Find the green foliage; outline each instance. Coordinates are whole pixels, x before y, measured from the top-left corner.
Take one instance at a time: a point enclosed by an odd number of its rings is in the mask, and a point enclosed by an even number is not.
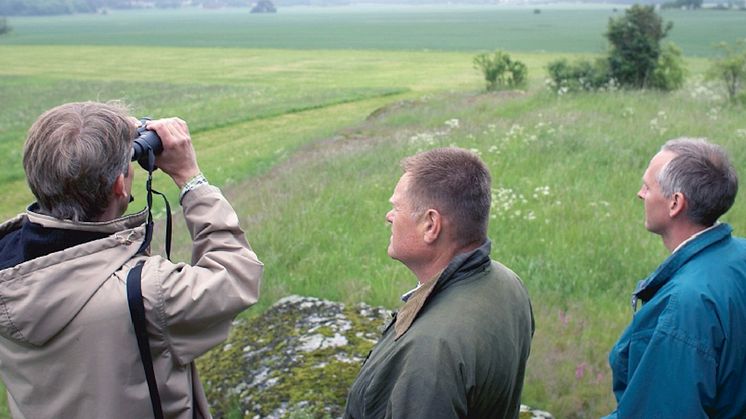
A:
[[[657,63],[651,78],[650,87],[662,90],[669,91],[678,89],[683,86],[684,80],[686,75],[686,71],[682,55],[681,49],[672,43],[666,43],[663,47]]]
[[[586,60],[581,60],[571,63],[564,59],[553,62],[547,68],[551,82],[551,88],[559,93],[578,91],[587,91],[619,86],[638,89],[650,88],[668,91],[680,88],[683,84],[686,73],[681,49],[669,42],[661,48],[660,42],[672,27],[672,22],[664,25],[661,17],[656,14],[652,6],[636,5],[626,10],[625,16],[610,19],[606,35],[611,45],[608,57],[604,60],[597,60],[592,63]]]
[[[10,32],[12,28],[11,27],[7,22],[7,18],[5,17],[0,17],[0,35],[2,35]]]
[[[598,59],[593,62],[586,60],[578,60],[571,63],[566,59],[562,58],[549,63],[547,67],[551,82],[551,88],[559,93],[582,91],[590,91],[607,87],[610,81],[607,61],[603,59]]]
[[[653,87],[653,74],[658,63],[661,51],[660,43],[674,25],[670,22],[664,25],[662,19],[655,11],[653,6],[634,5],[625,11],[625,15],[610,19],[606,36],[612,46],[609,55],[609,67],[611,77],[622,86],[643,89]]]
[[[731,102],[739,102],[740,92],[746,79],[746,38],[731,45],[722,42],[718,47],[721,52],[720,56],[712,62],[707,75],[711,78],[717,80],[725,87],[728,97]]]
[[[528,74],[528,70],[526,65],[519,61],[511,59],[510,55],[502,51],[498,50],[491,54],[485,53],[477,55],[473,60],[474,67],[482,71],[484,78],[487,83],[487,90],[491,91],[522,86],[525,84]]]

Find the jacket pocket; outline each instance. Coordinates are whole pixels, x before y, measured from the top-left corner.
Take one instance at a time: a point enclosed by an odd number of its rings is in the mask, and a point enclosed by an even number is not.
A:
[[[654,332],[654,329],[649,329],[636,332],[630,337],[628,359],[628,369],[627,373],[628,379],[631,379],[640,363],[649,345],[652,336]]]

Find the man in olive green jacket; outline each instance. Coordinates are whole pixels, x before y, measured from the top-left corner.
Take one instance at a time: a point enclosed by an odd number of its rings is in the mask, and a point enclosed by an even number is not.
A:
[[[159,133],[164,150],[155,163],[182,189],[181,204],[193,241],[192,264],[173,263],[161,257],[137,254],[144,240],[146,211],[122,217],[129,201],[134,173],[130,160],[132,141],[136,135],[134,122],[123,108],[113,105],[87,102],[63,105],[44,113],[30,129],[24,152],[24,164],[29,184],[38,201],[24,213],[0,226],[0,372],[8,392],[8,405],[14,418],[147,418],[155,415],[128,307],[126,285],[129,270],[144,260],[141,282],[150,352],[165,418],[200,418],[211,417],[193,360],[225,339],[234,317],[257,300],[262,266],[243,235],[235,212],[217,188],[209,185],[200,173],[186,123],[176,118],[149,122],[147,127]]]
[[[506,267],[490,259],[490,243],[486,236],[491,194],[489,172],[479,158],[470,152],[452,147],[420,153],[403,161],[404,173],[397,185],[391,200],[393,208],[386,217],[393,227],[387,254],[406,265],[418,279],[418,287],[403,296],[404,304],[386,328],[381,339],[370,353],[349,393],[344,418],[518,418],[524,374],[534,328],[533,317],[527,292],[519,278]]]

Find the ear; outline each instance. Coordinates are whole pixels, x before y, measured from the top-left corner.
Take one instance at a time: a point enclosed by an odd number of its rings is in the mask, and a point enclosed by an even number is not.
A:
[[[686,208],[688,203],[684,194],[680,192],[674,193],[669,202],[669,218],[676,218],[679,214],[683,214]]]
[[[424,230],[423,235],[423,239],[426,244],[432,244],[438,239],[441,232],[443,220],[442,216],[437,210],[433,209],[428,209],[423,216],[423,226]]]
[[[124,174],[119,174],[115,180],[112,186],[112,196],[116,198],[124,197],[128,194],[125,187]]]

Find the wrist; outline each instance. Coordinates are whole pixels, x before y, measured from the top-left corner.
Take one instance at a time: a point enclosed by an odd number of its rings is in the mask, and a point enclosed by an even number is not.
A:
[[[182,173],[176,174],[175,173],[170,175],[178,188],[183,189],[184,187],[190,180],[199,175],[203,175],[199,168],[194,168],[196,169],[189,170]]]
[[[181,204],[186,194],[192,190],[204,185],[208,185],[209,184],[207,180],[203,174],[200,172],[188,179],[181,188],[181,191],[179,197],[179,203]]]

